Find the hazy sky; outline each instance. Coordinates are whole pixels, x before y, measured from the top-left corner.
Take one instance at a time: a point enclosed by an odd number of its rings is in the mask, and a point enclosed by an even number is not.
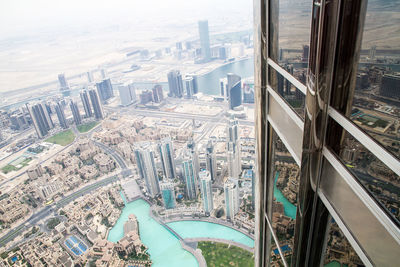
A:
[[[79,25],[80,26],[103,24],[117,24],[135,20],[144,21],[150,23],[153,21],[158,23],[164,21],[193,19],[191,20],[197,20],[203,18],[212,19],[235,16],[251,16],[252,12],[252,0],[149,0],[114,0],[110,1],[100,0],[67,0],[63,1],[53,0],[1,0],[0,5],[0,38],[17,35],[31,31],[46,30],[58,27]]]

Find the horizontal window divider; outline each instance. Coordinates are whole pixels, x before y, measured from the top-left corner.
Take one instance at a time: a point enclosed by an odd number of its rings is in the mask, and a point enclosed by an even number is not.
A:
[[[346,226],[343,222],[340,216],[336,211],[324,194],[324,193],[319,190],[318,191],[318,195],[331,215],[334,219],[343,233],[346,237],[350,244],[362,261],[366,266],[373,266],[373,265],[370,260],[366,255],[365,253]]]
[[[268,58],[267,61],[268,65],[269,65],[279,73],[286,79],[291,82],[291,84],[295,86],[298,89],[305,95],[306,95],[307,89],[308,88],[304,85],[294,77],[288,72],[280,66],[274,61],[270,58]]]
[[[269,228],[274,240],[280,255],[283,263],[285,267],[288,267],[288,263],[287,265],[286,260],[282,251],[280,245],[279,241],[274,231],[271,223],[268,218],[268,217],[264,212],[264,216],[267,222]]]
[[[384,210],[382,209],[357,180],[357,179],[333,153],[325,146],[322,151],[323,155],[340,175],[343,179],[360,199],[370,211],[377,219],[400,246],[400,230],[388,216]]]
[[[272,127],[279,137],[284,144],[287,149],[293,158],[296,162],[299,167],[301,167],[301,158],[299,158],[296,154],[294,150],[289,143],[286,138],[284,134],[282,133],[281,132],[279,128],[271,118],[272,117],[268,116],[268,120]]]
[[[328,110],[329,116],[333,119],[340,125],[373,154],[395,173],[400,176],[400,160],[399,160],[389,152],[381,145],[374,139],[367,134],[357,126],[349,119],[340,113],[335,109],[329,105]]]
[[[269,86],[267,86],[267,89],[269,93],[283,109],[291,118],[296,124],[299,128],[304,129],[304,123],[300,116],[291,108],[289,104],[287,104],[285,100],[273,89]]]

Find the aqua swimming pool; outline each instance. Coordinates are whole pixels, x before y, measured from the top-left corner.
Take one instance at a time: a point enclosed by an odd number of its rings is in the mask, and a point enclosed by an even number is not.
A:
[[[65,245],[77,256],[79,256],[86,252],[87,248],[87,246],[79,239],[74,236],[69,236],[64,242]]]

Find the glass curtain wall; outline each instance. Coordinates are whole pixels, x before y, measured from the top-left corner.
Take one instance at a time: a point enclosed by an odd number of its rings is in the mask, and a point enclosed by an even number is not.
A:
[[[399,210],[399,187],[400,163],[398,153],[400,104],[398,91],[400,48],[399,1],[348,1],[268,0],[264,1],[254,0],[255,81],[257,113],[256,118],[258,173],[256,197],[256,266],[394,266],[400,249]]]

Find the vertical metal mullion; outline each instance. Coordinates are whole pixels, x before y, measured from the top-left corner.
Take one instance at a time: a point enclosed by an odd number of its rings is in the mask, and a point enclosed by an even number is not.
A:
[[[266,246],[270,240],[270,235],[267,234],[268,230],[265,219],[265,205],[264,205],[266,181],[266,155],[267,121],[266,68],[267,64],[266,63],[267,47],[266,43],[267,31],[267,25],[266,20],[267,12],[266,5],[264,0],[253,0],[254,28],[254,49],[255,53],[254,68],[255,96],[256,108],[255,110],[256,114],[257,160],[257,171],[255,197],[256,209],[255,214],[256,224],[255,235],[256,239],[255,246],[255,266],[266,266],[268,263],[265,258],[265,250]]]
[[[333,2],[331,1],[320,0],[313,3],[313,19],[310,43],[310,48],[309,74],[313,79],[307,84],[306,111],[304,132],[302,161],[300,183],[299,201],[296,225],[294,266],[319,266],[325,237],[329,213],[317,195],[318,185],[321,178],[322,168],[322,148],[325,141],[327,120],[328,120],[327,110],[330,96],[333,64],[335,57],[335,43],[337,32],[337,17],[340,1]]]

